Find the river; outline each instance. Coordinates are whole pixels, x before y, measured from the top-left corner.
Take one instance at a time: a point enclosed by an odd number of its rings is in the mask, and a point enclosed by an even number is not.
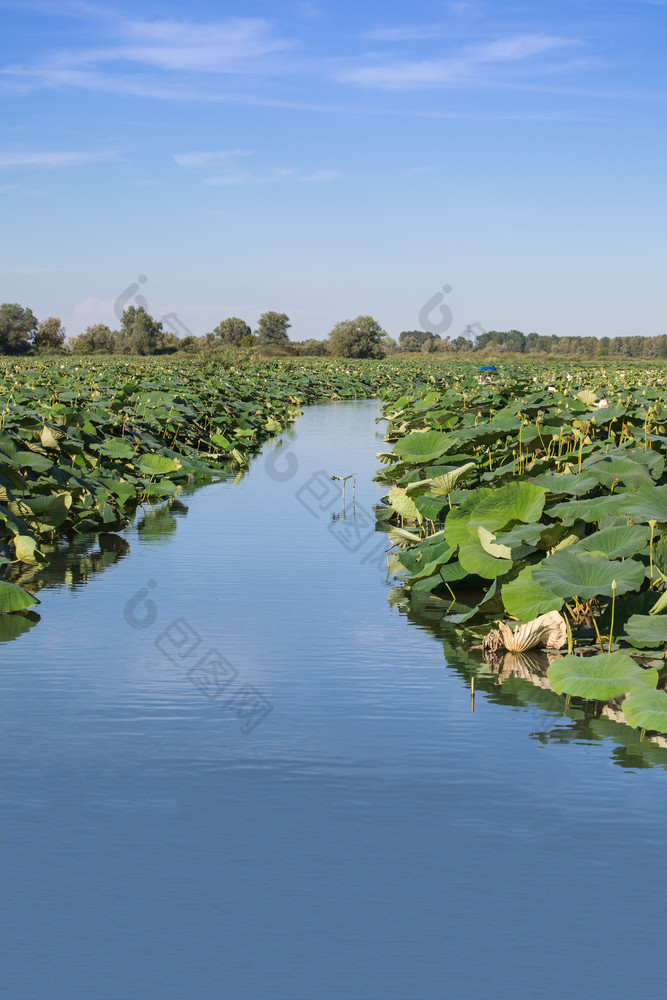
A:
[[[373,532],[372,508],[383,492],[372,480],[383,440],[376,401],[314,405],[277,441],[267,444],[242,480],[218,482],[181,497],[172,513],[147,514],[124,534],[131,551],[80,583],[75,568],[40,591],[40,623],[2,648],[2,730],[3,984],[6,997],[79,1000],[214,1000],[401,1000],[659,995],[663,986],[657,889],[665,872],[665,769],[620,766],[608,741],[536,738],[554,726],[554,716],[537,704],[506,704],[480,690],[472,713],[467,678],[446,663],[441,642],[394,603],[382,536]],[[356,476],[354,507],[348,478],[344,517],[340,482],[332,476]]]

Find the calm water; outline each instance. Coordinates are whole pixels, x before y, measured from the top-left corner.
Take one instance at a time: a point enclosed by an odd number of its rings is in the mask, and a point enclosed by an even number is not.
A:
[[[310,407],[280,447],[269,444],[240,483],[220,482],[181,498],[184,508],[144,520],[125,535],[131,552],[113,540],[89,576],[73,567],[66,582],[41,590],[40,623],[2,648],[2,721],[3,995],[12,998],[109,1000],[159,998],[418,1000],[422,998],[577,998],[662,994],[665,978],[659,952],[665,920],[657,889],[665,880],[666,777],[664,767],[632,768],[611,739],[548,737],[569,723],[538,703],[505,704],[479,691],[473,715],[465,676],[445,661],[442,642],[390,601],[382,539],[372,535],[371,508],[382,492],[371,480],[381,444],[372,401]],[[355,512],[348,482],[345,519],[333,475],[357,474]]]

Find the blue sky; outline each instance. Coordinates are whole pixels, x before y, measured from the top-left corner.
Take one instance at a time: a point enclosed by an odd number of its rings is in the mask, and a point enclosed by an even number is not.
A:
[[[0,93],[3,126],[0,141],[0,201],[4,225],[0,263],[0,300],[28,304],[39,318],[58,314],[73,335],[95,321],[117,325],[118,301],[140,302],[179,334],[207,332],[226,316],[238,315],[254,326],[262,311],[285,311],[292,320],[292,339],[323,338],[338,320],[371,313],[391,335],[419,327],[422,307],[439,292],[452,317],[446,333],[457,337],[468,326],[593,336],[667,333],[663,296],[666,222],[666,0],[598,0],[557,3],[412,2],[161,3],[1,2]]]

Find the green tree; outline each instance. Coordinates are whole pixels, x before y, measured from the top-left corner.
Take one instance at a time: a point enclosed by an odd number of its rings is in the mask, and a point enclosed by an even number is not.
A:
[[[232,317],[223,320],[214,329],[215,338],[225,344],[232,346],[240,346],[244,337],[251,336],[251,327],[244,321],[236,317]]]
[[[399,343],[401,350],[408,352],[420,351],[424,343],[430,343],[434,338],[432,333],[419,329],[421,330],[402,331],[399,335]]]
[[[66,331],[59,318],[55,317],[50,317],[39,322],[33,340],[33,346],[39,350],[50,349],[62,349],[64,344]]]
[[[115,348],[117,336],[107,325],[99,323],[94,325],[88,326],[86,330],[78,336],[74,342],[73,350],[78,353],[82,352],[97,351],[113,352]]]
[[[198,353],[201,349],[201,343],[199,339],[193,335],[188,335],[180,340],[178,347],[182,351],[190,353]]]
[[[425,341],[421,341],[415,336],[411,334],[404,335],[405,332],[400,335],[400,349],[407,353],[413,353],[418,352]]]
[[[356,358],[383,357],[381,341],[387,335],[376,320],[369,316],[360,316],[353,320],[347,320],[337,323],[329,335],[330,352],[337,356]]]
[[[310,338],[297,345],[299,354],[303,356],[324,356],[328,354],[328,346],[327,342]]]
[[[143,307],[130,306],[123,313],[121,320],[121,326],[119,347],[123,352],[145,355],[155,354],[164,347],[164,337],[162,323],[154,319]]]
[[[265,344],[283,345],[289,342],[287,331],[290,326],[289,318],[286,314],[269,311],[261,315],[259,319],[256,334],[260,343]]]
[[[23,307],[16,303],[5,303],[0,306],[0,353],[7,354],[21,354],[29,350],[32,337],[39,324],[31,309]]]

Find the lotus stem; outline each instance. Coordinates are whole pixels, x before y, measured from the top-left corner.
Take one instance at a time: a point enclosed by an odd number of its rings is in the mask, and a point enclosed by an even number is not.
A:
[[[657,521],[653,519],[649,520],[649,525],[651,530],[650,547],[650,588],[653,588],[653,553],[654,531],[657,525]]]
[[[474,674],[471,678],[471,689],[470,687],[471,695],[471,712],[475,713],[474,712],[475,706],[475,679]]]
[[[615,579],[612,582],[612,602],[611,621],[609,639],[608,651],[610,654],[613,638],[614,619],[615,607],[615,599],[617,587],[617,583]]]
[[[604,653],[604,646],[603,642],[595,617],[590,609],[590,604],[589,609],[590,616],[594,626],[596,632],[597,638],[601,653]]]

